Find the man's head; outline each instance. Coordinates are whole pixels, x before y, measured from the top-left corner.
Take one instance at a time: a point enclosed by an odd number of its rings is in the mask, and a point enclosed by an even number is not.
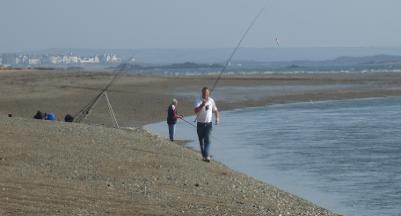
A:
[[[176,100],[175,97],[172,101],[172,103],[175,107],[178,103],[177,98]]]
[[[207,100],[209,96],[209,88],[207,87],[203,87],[201,93],[202,91],[202,98]]]

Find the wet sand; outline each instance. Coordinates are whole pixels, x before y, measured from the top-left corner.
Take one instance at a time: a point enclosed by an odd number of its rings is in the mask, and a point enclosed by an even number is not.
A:
[[[287,75],[241,76],[223,77],[212,96],[216,95],[216,101],[220,110],[226,110],[236,108],[258,106],[269,104],[286,103],[301,101],[371,97],[401,95],[401,75],[393,73],[353,74]],[[10,113],[20,117],[29,118],[33,116],[38,109],[44,112],[55,112],[60,120],[66,113],[75,114],[95,96],[111,79],[112,73],[39,71],[31,72],[17,71],[19,72],[0,72],[0,112],[5,114]],[[166,110],[172,98],[176,97],[179,101],[179,111],[185,115],[193,115],[193,99],[200,94],[200,89],[204,86],[212,86],[216,77],[151,77],[126,75],[117,80],[108,93],[118,119],[123,126],[140,126],[150,123],[165,120]],[[90,124],[103,124],[107,126],[112,126],[105,101],[102,98],[86,122]]]
[[[60,120],[66,113],[75,114],[112,78],[110,73],[31,71],[3,72],[0,76],[0,165],[2,172],[0,176],[0,215],[277,215],[334,215],[328,211],[300,198],[274,187],[232,170],[217,162],[204,163],[196,152],[162,139],[139,128],[121,130],[110,128],[111,122],[104,100],[100,101],[84,124],[40,121],[30,119],[36,111],[55,112]],[[401,74],[327,74],[322,75],[289,75],[239,76],[224,77],[215,92],[220,110],[261,105],[302,101],[401,95]],[[148,123],[164,120],[167,106],[174,96],[179,100],[179,111],[185,115],[193,115],[192,100],[202,86],[213,84],[214,77],[164,77],[124,76],[115,83],[108,94],[121,126],[141,126]],[[12,112],[13,118],[5,117]]]

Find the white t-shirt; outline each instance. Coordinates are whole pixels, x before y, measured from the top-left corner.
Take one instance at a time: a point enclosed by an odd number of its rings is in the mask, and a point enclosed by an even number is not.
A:
[[[203,123],[207,123],[212,122],[213,111],[217,111],[217,109],[216,105],[214,101],[210,96],[208,99],[208,101],[202,109],[202,110],[197,113],[196,121]],[[194,104],[195,108],[200,106],[202,103],[202,97],[198,97],[200,98],[197,98]]]

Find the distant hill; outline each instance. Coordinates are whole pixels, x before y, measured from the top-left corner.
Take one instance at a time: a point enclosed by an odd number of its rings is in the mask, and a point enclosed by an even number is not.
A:
[[[373,55],[375,56],[371,56],[355,57],[345,56],[339,57],[333,60],[319,61],[313,61],[297,62],[297,65],[301,66],[312,67],[351,67],[353,66],[358,67],[381,66],[387,66],[391,65],[395,66],[397,65],[401,65],[401,56],[385,55]]]
[[[288,61],[268,62],[246,61],[233,61],[228,68],[228,70],[241,72],[252,71],[271,71],[281,72],[289,71],[287,72],[296,71],[339,71],[343,70],[358,71],[374,69],[381,70],[379,69],[388,70],[401,70],[401,56],[383,55],[376,55],[374,56],[354,57],[344,56],[336,58],[332,60],[316,61]],[[224,66],[220,64],[205,64],[190,62],[186,62],[182,63],[178,63],[165,65],[150,65],[130,64],[124,63],[112,69],[129,71],[139,73],[158,73],[193,72],[197,73],[210,72],[215,72],[220,71]]]
[[[157,70],[187,70],[208,69],[219,69],[223,67],[223,65],[217,64],[201,64],[190,62],[185,62],[183,63],[178,63],[166,65],[160,65],[146,66],[138,64],[132,64],[124,63],[119,65],[114,69],[119,70],[134,71],[134,70],[138,71]]]
[[[316,71],[321,70],[353,70],[376,69],[401,69],[401,56],[389,55],[376,55],[372,56],[355,57],[347,56],[342,56],[331,60],[315,61],[306,60],[290,61],[262,62],[251,61],[245,62],[236,62],[232,65],[241,65],[241,67],[237,67],[237,69],[246,70],[271,70],[275,71],[286,70],[292,71],[293,70]],[[236,70],[235,66],[233,70]]]
[[[339,57],[332,61],[330,61],[334,64],[350,64],[369,65],[388,64],[401,64],[401,56],[383,55],[375,55],[375,56],[355,57]]]

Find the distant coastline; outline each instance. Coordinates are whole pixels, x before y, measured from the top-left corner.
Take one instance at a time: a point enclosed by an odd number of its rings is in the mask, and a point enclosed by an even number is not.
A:
[[[230,49],[166,49],[112,50],[115,52],[107,52],[107,50],[93,50],[77,49],[67,54],[68,49],[53,49],[31,53],[6,53],[0,55],[0,64],[4,68],[33,68],[45,70],[51,68],[73,70],[122,70],[138,74],[172,74],[176,75],[195,74],[212,74],[220,71],[225,62],[224,58]],[[401,72],[401,48],[373,49],[370,53],[368,48],[346,48],[341,52],[333,48],[321,49],[315,48],[302,48],[294,49],[286,48],[274,50],[268,49],[261,49],[243,48],[228,66],[227,72],[236,73],[257,73],[261,74],[278,73],[301,73],[356,72]],[[282,52],[287,55],[292,56],[291,49],[295,52],[306,51],[298,56],[278,59],[270,57]],[[317,53],[332,52],[332,58],[312,58],[308,52]],[[241,55],[242,51],[250,55],[246,58]],[[210,53],[204,58],[197,55]]]

